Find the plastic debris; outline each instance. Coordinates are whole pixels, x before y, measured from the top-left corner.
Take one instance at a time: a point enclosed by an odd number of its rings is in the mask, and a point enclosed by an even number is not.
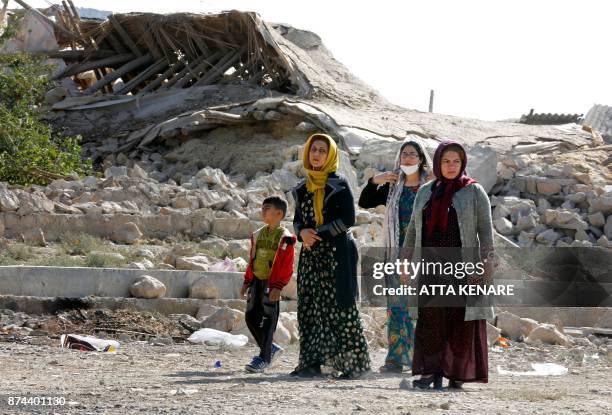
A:
[[[107,340],[89,336],[83,336],[72,334],[65,334],[60,336],[60,343],[63,348],[73,349],[83,351],[115,352],[120,348],[120,343],[114,340]]]
[[[534,369],[531,371],[514,371],[502,369],[500,366],[497,366],[497,372],[501,375],[524,376],[557,376],[564,375],[568,373],[568,369],[566,367],[553,363],[532,363],[531,366]]]
[[[187,340],[192,343],[197,344],[222,344],[240,347],[246,345],[248,342],[248,337],[244,335],[236,335],[221,331],[209,328],[204,328],[192,333],[190,337]]]

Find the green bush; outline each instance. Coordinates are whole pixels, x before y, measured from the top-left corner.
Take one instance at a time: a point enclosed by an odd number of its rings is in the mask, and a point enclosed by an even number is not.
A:
[[[81,161],[80,137],[64,137],[54,134],[48,125],[40,121],[40,107],[43,101],[45,92],[51,86],[47,76],[50,68],[43,65],[41,59],[26,54],[0,55],[0,138],[0,181],[23,185],[37,184],[44,185],[57,176],[67,175],[73,171],[84,175],[91,171],[91,160]]]
[[[74,233],[70,232],[61,236],[60,238],[64,252],[69,255],[86,255],[93,251],[108,251],[109,247],[101,238],[84,233]]]
[[[21,243],[17,243],[13,244],[9,244],[7,248],[7,253],[10,258],[16,261],[26,261],[32,258],[33,255],[31,247],[25,244]]]
[[[101,268],[118,268],[124,265],[124,261],[122,261],[105,254],[104,252],[92,252],[87,255],[85,262],[86,267]]]

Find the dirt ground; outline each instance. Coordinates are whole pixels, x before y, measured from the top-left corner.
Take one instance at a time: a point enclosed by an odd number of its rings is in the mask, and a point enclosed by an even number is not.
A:
[[[403,390],[398,387],[402,378],[411,378],[409,373],[391,376],[374,373],[366,379],[352,380],[337,380],[322,378],[311,380],[297,380],[288,376],[298,359],[298,346],[289,346],[265,374],[247,374],[242,368],[257,351],[251,344],[235,350],[224,346],[180,344],[152,345],[144,341],[124,342],[117,353],[95,353],[61,349],[58,339],[41,336],[19,341],[3,339],[0,343],[0,413],[111,414],[137,413],[152,414],[238,414],[261,413],[271,414],[364,413],[389,414],[565,414],[599,414],[612,413],[612,379],[610,354],[612,339],[600,338],[590,347],[532,346],[516,343],[509,349],[493,348],[490,353],[490,379],[488,384],[468,384],[463,392]],[[499,375],[496,368],[520,371],[530,370],[530,363],[559,363],[570,370],[566,375],[544,377]],[[10,396],[66,397],[65,406],[8,406]],[[373,367],[377,368],[384,360],[385,350],[371,350]],[[221,361],[221,368],[215,368],[215,361]]]

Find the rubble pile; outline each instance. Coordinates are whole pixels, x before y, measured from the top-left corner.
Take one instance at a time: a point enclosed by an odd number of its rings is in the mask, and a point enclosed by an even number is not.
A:
[[[568,151],[548,151],[544,154],[531,153],[532,149],[527,146],[502,159],[498,165],[498,193],[491,198],[494,226],[499,233],[513,239],[522,247],[530,247],[536,245],[564,247],[588,247],[597,246],[605,248],[612,248],[612,172],[610,168],[609,149],[604,146]]]

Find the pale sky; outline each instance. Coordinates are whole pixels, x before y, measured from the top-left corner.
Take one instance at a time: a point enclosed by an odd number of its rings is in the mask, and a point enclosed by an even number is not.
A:
[[[353,73],[378,90],[389,100],[404,107],[427,111],[430,88],[435,90],[434,112],[484,119],[516,118],[534,108],[538,112],[585,113],[595,103],[612,105],[612,58],[609,32],[612,3],[599,0],[493,0],[401,0],[349,1],[317,0],[298,1],[282,0],[182,0],[178,1],[132,0],[73,0],[78,7],[88,7],[119,12],[140,11],[167,13],[179,11],[208,12],[235,9],[260,12],[265,21],[287,23],[295,27],[316,32],[338,60],[345,64]],[[33,7],[44,7],[50,3],[44,0],[25,0]],[[9,7],[17,7],[12,0]]]

